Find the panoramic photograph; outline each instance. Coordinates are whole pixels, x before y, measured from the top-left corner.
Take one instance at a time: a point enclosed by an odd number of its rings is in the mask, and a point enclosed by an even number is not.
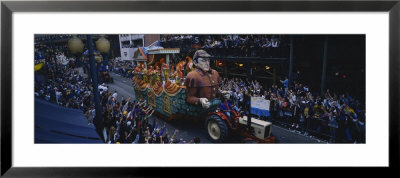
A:
[[[366,138],[366,35],[303,34],[34,34],[34,144],[223,144],[227,143],[242,144],[366,144]]]

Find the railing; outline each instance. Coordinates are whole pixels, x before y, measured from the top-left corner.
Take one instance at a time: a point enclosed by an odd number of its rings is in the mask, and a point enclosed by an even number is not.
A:
[[[286,46],[282,45],[282,46],[276,48],[270,47],[261,48],[261,47],[248,48],[234,47],[221,47],[223,48],[218,47],[202,48],[212,55],[214,56],[235,57],[253,57],[270,58],[285,57],[289,54],[288,50]],[[181,39],[183,40],[178,40],[160,41],[160,45],[165,48],[180,48],[182,52],[186,52],[188,51],[192,48],[192,44],[190,39]]]

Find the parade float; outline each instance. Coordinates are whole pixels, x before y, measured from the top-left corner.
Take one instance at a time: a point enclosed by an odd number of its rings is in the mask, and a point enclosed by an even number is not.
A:
[[[136,97],[138,100],[145,101],[148,105],[152,106],[155,111],[155,115],[169,121],[181,119],[186,119],[197,120],[201,119],[205,121],[205,127],[208,132],[209,138],[214,142],[223,142],[227,140],[228,134],[239,136],[245,140],[258,143],[273,143],[275,138],[271,136],[271,123],[255,119],[247,118],[247,116],[242,117],[240,113],[233,111],[233,122],[223,113],[219,110],[221,103],[220,99],[209,100],[211,106],[206,109],[200,106],[186,103],[186,89],[184,82],[186,74],[193,70],[193,62],[191,57],[186,56],[185,59],[170,61],[171,55],[180,53],[180,48],[170,48],[152,49],[138,48],[133,57],[137,63],[132,80]]]
[[[186,104],[186,93],[184,84],[184,71],[188,71],[192,70],[191,58],[187,57],[186,59],[179,62],[170,69],[170,54],[176,54],[180,52],[179,48],[158,49],[148,50],[147,56],[142,48],[139,48],[134,56],[137,63],[132,81],[137,99],[147,101],[147,104],[153,107],[156,111],[156,115],[170,121],[170,120],[181,119],[188,116],[194,118],[215,110],[219,107],[221,100],[218,99],[211,101],[211,107],[207,109],[201,108],[203,107]]]

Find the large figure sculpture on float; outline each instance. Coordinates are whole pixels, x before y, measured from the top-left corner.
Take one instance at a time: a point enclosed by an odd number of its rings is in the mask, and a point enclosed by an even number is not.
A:
[[[218,84],[222,81],[217,71],[210,68],[210,59],[211,55],[209,55],[206,51],[202,50],[197,50],[194,54],[193,58],[193,62],[195,66],[195,70],[188,73],[185,80],[185,83],[187,95],[186,99],[187,103],[195,105],[200,105],[206,109],[210,107],[210,101],[218,97],[223,96],[225,99],[230,97],[229,91],[219,91]]]

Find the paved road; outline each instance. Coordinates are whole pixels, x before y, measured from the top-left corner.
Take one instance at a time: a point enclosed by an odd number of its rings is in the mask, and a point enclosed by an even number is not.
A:
[[[273,125],[272,128],[272,132],[273,136],[275,136],[277,144],[278,143],[325,143],[327,142],[314,138],[315,137],[306,136],[296,131],[287,129],[276,125]]]
[[[179,120],[181,121],[169,122],[165,124],[170,134],[172,134],[176,128],[180,131],[177,135],[178,138],[182,138],[187,142],[191,140],[195,136],[199,137],[202,143],[212,143],[207,139],[207,134],[204,127],[204,123],[194,122],[186,120]],[[324,143],[323,141],[307,136],[303,135],[287,129],[274,125],[272,127],[272,135],[275,136],[277,143]],[[117,74],[111,73],[111,77],[114,79],[114,83],[106,84],[111,92],[117,91],[119,100],[122,96],[126,98],[130,97],[134,99],[135,97],[134,90],[130,79],[121,76]],[[155,119],[157,123],[161,124],[165,121],[157,117],[153,116],[149,119],[151,124]],[[235,143],[239,143],[239,140],[232,139],[228,142]]]

